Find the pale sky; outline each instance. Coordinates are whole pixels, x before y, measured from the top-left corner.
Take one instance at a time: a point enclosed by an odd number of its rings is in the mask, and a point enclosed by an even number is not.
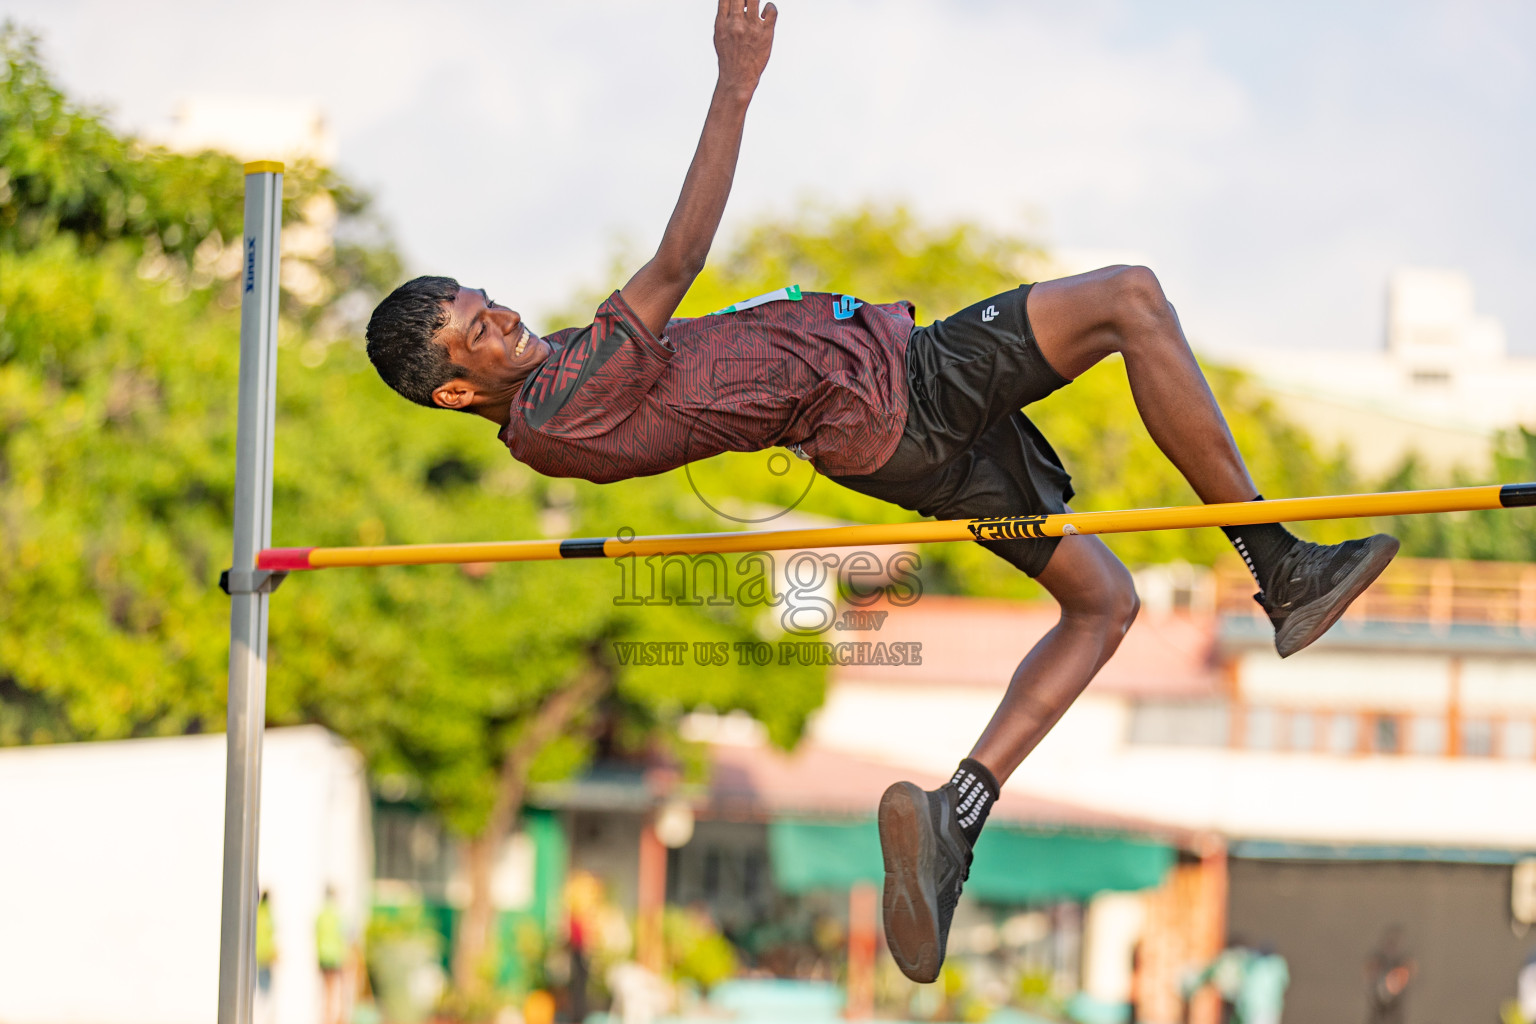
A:
[[[1536,355],[1536,4],[1521,0],[1246,3],[1229,0],[1038,2],[1034,0],[783,0],[774,55],[754,102],[725,230],[811,198],[836,204],[901,199],[931,218],[971,217],[1089,259],[1130,257],[1157,270],[1197,347],[1374,348],[1382,343],[1385,278],[1398,265],[1459,267],[1473,277],[1481,310],[1503,319],[1515,352]],[[185,0],[4,0],[0,12],[42,32],[47,60],[74,95],[109,106],[119,126],[144,131],[165,123],[180,99],[213,93],[314,99],[327,113],[339,142],[339,166],[376,193],[414,271],[451,274],[537,316],[579,287],[601,284],[617,239],[648,256],[674,203],[713,86],[712,0],[619,3],[603,0],[269,1],[256,6]]]

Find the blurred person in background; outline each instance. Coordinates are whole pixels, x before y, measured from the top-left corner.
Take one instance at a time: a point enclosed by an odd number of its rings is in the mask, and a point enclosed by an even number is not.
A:
[[[1203,968],[1188,968],[1180,984],[1180,995],[1188,1005],[1201,990],[1208,986],[1214,989],[1221,1001],[1220,1022],[1228,1024],[1235,1018],[1234,1006],[1242,975],[1242,955],[1245,951],[1241,940],[1234,938],[1229,940],[1227,947]]]
[[[1283,1011],[1284,994],[1290,979],[1286,960],[1267,945],[1251,950],[1243,941],[1234,938],[1214,960],[1187,978],[1182,986],[1182,993],[1186,1001],[1207,984],[1213,986],[1221,998],[1223,1006],[1222,1020],[1243,1024],[1279,1024]]]
[[[1369,1007],[1368,1024],[1403,1024],[1405,1018],[1406,994],[1417,969],[1415,963],[1404,950],[1404,931],[1401,925],[1394,924],[1384,930],[1376,948],[1367,959],[1366,968]]]
[[[1503,1016],[1504,1024],[1536,1024],[1536,948],[1532,948],[1517,977],[1517,996],[1514,1002],[1506,1005]]]
[[[344,975],[347,956],[347,946],[342,919],[334,887],[327,885],[324,900],[315,922],[315,935],[317,964],[322,977],[322,1024],[343,1024],[345,1017]]]
[[[568,971],[566,1011],[569,1020],[578,1024],[585,1020],[588,1010],[588,990],[591,966],[591,953],[598,928],[597,916],[604,899],[602,881],[590,872],[579,870],[572,873],[566,885]]]
[[[255,923],[255,958],[257,969],[257,987],[254,1010],[254,1017],[258,1024],[268,1024],[273,1018],[272,988],[273,984],[273,969],[278,957],[270,891],[264,888],[260,894]]]
[[[1239,1019],[1245,1024],[1280,1024],[1283,1012],[1284,995],[1290,981],[1287,961],[1271,947],[1261,945],[1248,962],[1238,1000]]]

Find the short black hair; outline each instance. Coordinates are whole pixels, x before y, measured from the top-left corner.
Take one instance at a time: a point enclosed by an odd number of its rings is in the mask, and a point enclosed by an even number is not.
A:
[[[434,340],[450,319],[448,305],[456,300],[460,286],[455,279],[438,276],[421,276],[399,286],[374,309],[366,330],[367,354],[384,382],[407,399],[429,408],[439,408],[431,396],[436,389],[455,379],[469,377],[470,370],[452,363],[445,346]]]

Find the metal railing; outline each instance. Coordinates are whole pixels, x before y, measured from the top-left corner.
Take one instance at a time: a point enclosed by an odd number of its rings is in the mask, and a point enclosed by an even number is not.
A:
[[[1346,613],[1345,621],[1394,621],[1439,624],[1461,623],[1495,625],[1536,632],[1536,563],[1487,562],[1464,560],[1398,558]],[[1219,615],[1264,615],[1252,596],[1257,588],[1242,563],[1235,559],[1218,563],[1213,572],[1214,608]]]

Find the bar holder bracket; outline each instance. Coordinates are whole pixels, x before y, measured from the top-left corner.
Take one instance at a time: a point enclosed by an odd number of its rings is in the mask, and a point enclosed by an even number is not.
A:
[[[222,572],[219,581],[220,589],[228,595],[265,593],[272,594],[289,574],[286,570],[241,570],[227,569]]]

